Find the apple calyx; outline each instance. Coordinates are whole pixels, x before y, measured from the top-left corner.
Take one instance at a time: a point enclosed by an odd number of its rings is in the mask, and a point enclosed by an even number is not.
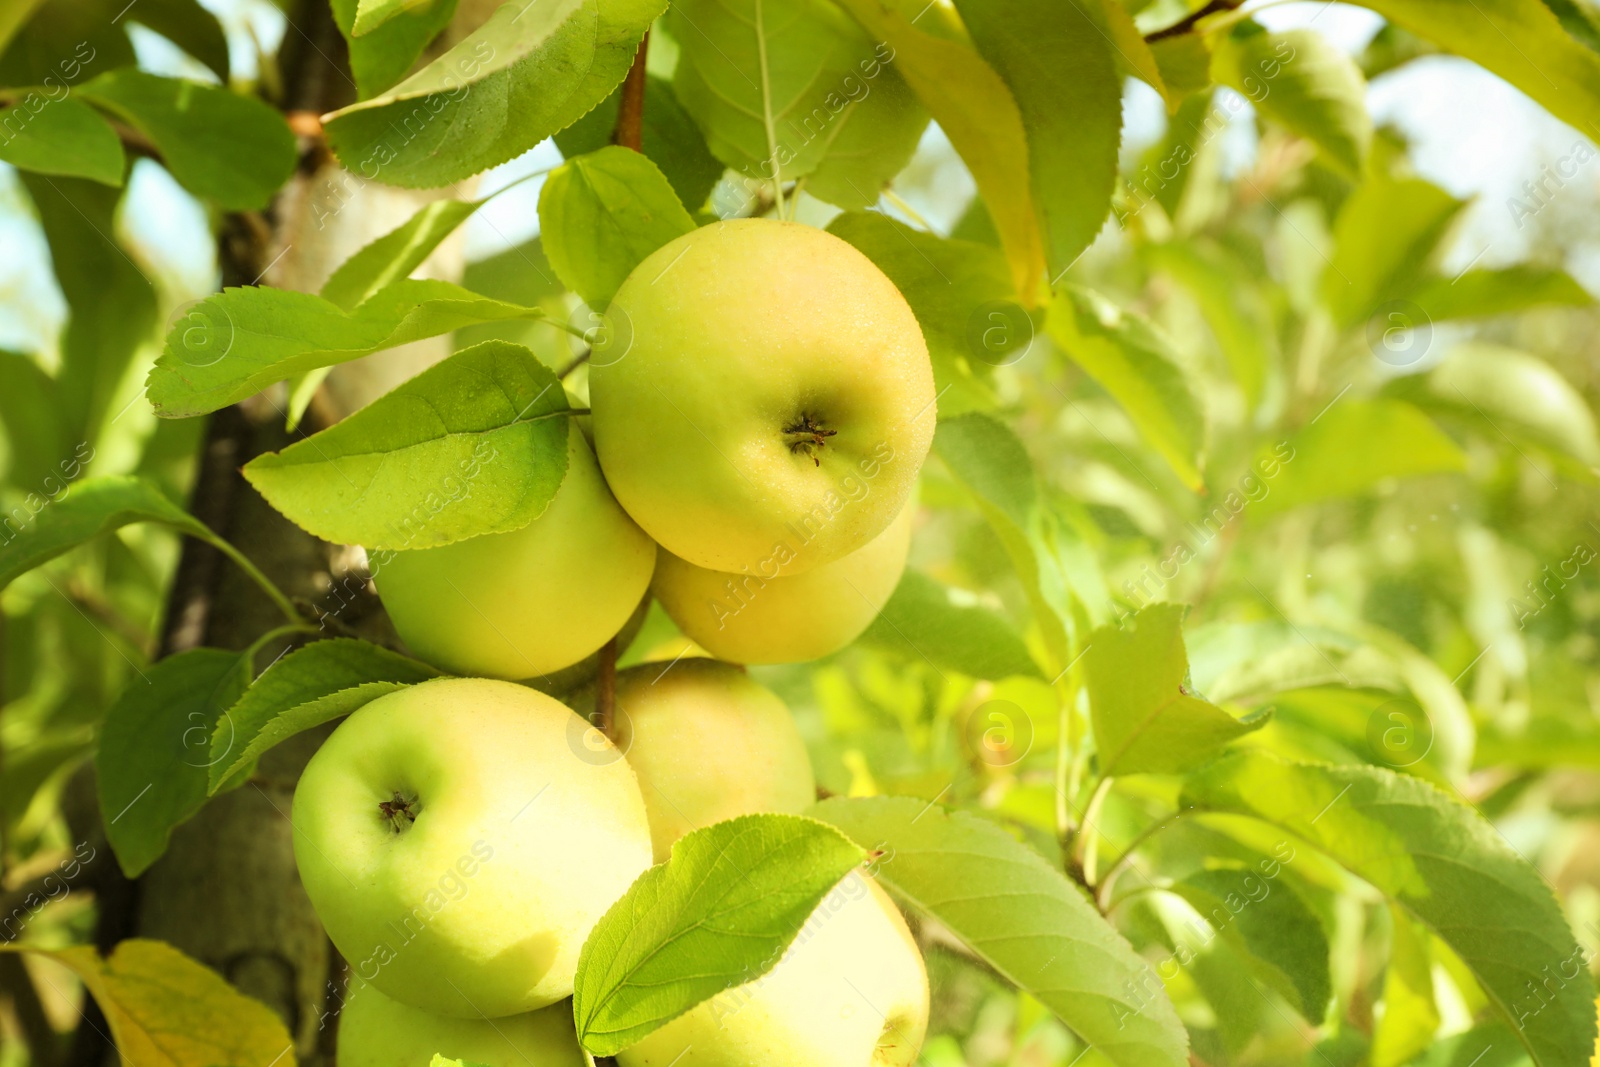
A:
[[[804,454],[812,458],[815,465],[820,467],[820,460],[814,453],[814,449],[822,448],[829,437],[835,436],[838,431],[827,427],[825,423],[808,413],[803,413],[783,429],[784,436],[791,439],[787,442],[791,452]]]
[[[416,801],[396,791],[392,800],[379,802],[378,806],[380,813],[390,824],[395,833],[400,833],[414,823],[418,813],[415,807]]]

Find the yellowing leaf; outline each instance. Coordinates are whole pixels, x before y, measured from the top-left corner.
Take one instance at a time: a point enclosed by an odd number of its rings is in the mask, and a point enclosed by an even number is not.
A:
[[[926,33],[883,0],[842,0],[841,5],[863,25],[871,36],[890,44],[898,71],[940,125],[968,167],[987,206],[1012,270],[1014,282],[1023,304],[1034,305],[1045,270],[1045,255],[1040,224],[1029,182],[1028,145],[1021,112],[1007,85],[990,65],[968,45]]]
[[[120,943],[109,957],[101,957],[94,947],[85,945],[41,953],[77,973],[106,1016],[123,1064],[129,1067],[293,1067],[296,1061],[291,1040],[280,1019],[265,1005],[238,992],[221,977],[168,944],[155,940],[133,939]],[[0,949],[23,950],[21,946],[7,944]]]

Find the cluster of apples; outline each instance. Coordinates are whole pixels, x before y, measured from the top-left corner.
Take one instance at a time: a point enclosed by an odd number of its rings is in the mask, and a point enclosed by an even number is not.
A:
[[[915,480],[932,441],[935,394],[919,324],[892,283],[852,246],[815,228],[767,219],[702,227],[646,257],[613,298],[609,336],[595,347],[590,376],[593,445],[572,419],[567,476],[545,513],[527,528],[394,556],[375,578],[396,629],[415,653],[457,675],[383,694],[347,718],[308,764],[293,801],[294,847],[305,890],[353,974],[338,1033],[340,1067],[425,1067],[435,1053],[493,1067],[576,1067],[584,1062],[568,1004],[581,947],[599,919],[684,833],[749,812],[801,813],[816,799],[815,779],[799,729],[781,699],[749,677],[742,664],[806,661],[844,647],[870,623],[897,584],[907,556]],[[863,1067],[912,1064],[928,1023],[927,971],[901,913],[865,870],[839,882],[773,970],[672,1020],[617,1056],[622,1067]],[[609,737],[577,713],[597,701],[596,651],[637,621],[652,594],[692,640],[712,656],[643,664],[617,673]]]

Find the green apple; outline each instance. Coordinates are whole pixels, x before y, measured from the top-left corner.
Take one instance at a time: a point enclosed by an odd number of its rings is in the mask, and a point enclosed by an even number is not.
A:
[[[579,950],[595,922],[651,862],[650,829],[636,777],[624,759],[597,759],[584,743],[589,726],[561,702],[531,689],[503,681],[452,678],[429,681],[382,696],[349,715],[310,760],[295,791],[292,819],[296,860],[305,890],[331,938],[356,975],[395,1000],[442,1015],[495,1017],[534,1010],[571,995]]]
[[[923,959],[901,915],[882,889],[860,872],[852,872],[823,900],[777,967],[751,983],[723,992],[663,1026],[617,1056],[620,1067],[904,1067],[915,1062],[929,1021],[929,987]]]
[[[638,775],[649,820],[655,860],[666,861],[673,843],[689,831],[742,814],[761,812],[799,813],[816,801],[815,781],[807,750],[789,711],[778,696],[749,677],[741,668],[712,660],[685,658],[672,664],[648,663],[618,673],[614,741]]]
[[[496,1019],[448,1017],[426,1012],[386,997],[371,985],[353,981],[339,1017],[336,1057],[339,1067],[427,1067],[435,1054],[485,1067],[584,1067],[585,1061],[577,1041],[570,1004],[564,1002],[533,1012]]]
[[[689,563],[715,570],[764,574],[775,565],[792,574],[834,560],[870,542],[900,513],[931,443],[936,418],[933,374],[919,325],[901,294],[874,264],[849,244],[815,227],[774,220],[742,219],[702,227],[652,252],[624,281],[607,312],[612,326],[595,346],[590,372],[593,431],[599,461],[619,502],[653,539]]]
[[[905,568],[915,512],[914,503],[909,503],[891,525],[866,545],[840,558],[795,575],[780,573],[767,579],[750,573],[730,574],[697,567],[661,549],[652,588],[665,610],[691,640],[719,659],[748,664],[776,664],[815,660],[846,647],[868,627],[892,594]]]
[[[395,553],[376,562],[375,583],[398,634],[418,657],[454,673],[518,680],[547,677],[590,656],[624,626],[644,595],[654,566],[654,545],[614,500],[581,432],[574,424],[569,431],[567,473],[557,493],[541,516],[520,530],[477,537],[436,548]]]

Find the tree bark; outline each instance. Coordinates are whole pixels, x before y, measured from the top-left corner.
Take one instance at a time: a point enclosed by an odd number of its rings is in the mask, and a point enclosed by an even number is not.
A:
[[[251,782],[208,803],[195,818],[177,829],[164,856],[134,883],[118,871],[99,824],[91,767],[79,775],[68,804],[69,825],[100,850],[91,885],[99,904],[95,940],[104,952],[128,936],[159,938],[216,970],[242,992],[263,1001],[285,1020],[301,1064],[332,1064],[336,1006],[342,1001],[342,962],[328,941],[297,876],[289,814],[299,773],[331,727],[301,735],[265,753]],[[349,573],[350,553],[317,540],[274,511],[238,473],[249,458],[288,445],[281,389],[218,412],[209,421],[190,504],[191,511],[236,546],[294,600],[334,613],[339,631],[364,631],[382,642],[394,639],[364,573]],[[324,278],[344,255],[403,221],[421,202],[371,211],[387,201],[378,188],[364,202],[347,205],[345,238],[318,242],[307,237],[296,256],[293,236],[308,233],[309,191],[334,165],[319,136],[301,137],[302,166],[266,215],[228,215],[217,240],[223,286],[258,284],[267,270],[292,260],[302,280],[320,271]],[[200,645],[241,650],[283,620],[271,601],[214,547],[186,538],[168,599],[159,651],[162,656]],[[321,114],[353,99],[343,43],[325,0],[306,0],[289,11],[290,25],[279,59],[285,95],[279,105],[292,115]],[[84,1022],[75,1034],[66,1067],[99,1067],[116,1062],[102,1012],[86,997]],[[352,375],[350,407],[370,398],[360,387],[360,375]],[[258,670],[289,646],[264,649]]]

